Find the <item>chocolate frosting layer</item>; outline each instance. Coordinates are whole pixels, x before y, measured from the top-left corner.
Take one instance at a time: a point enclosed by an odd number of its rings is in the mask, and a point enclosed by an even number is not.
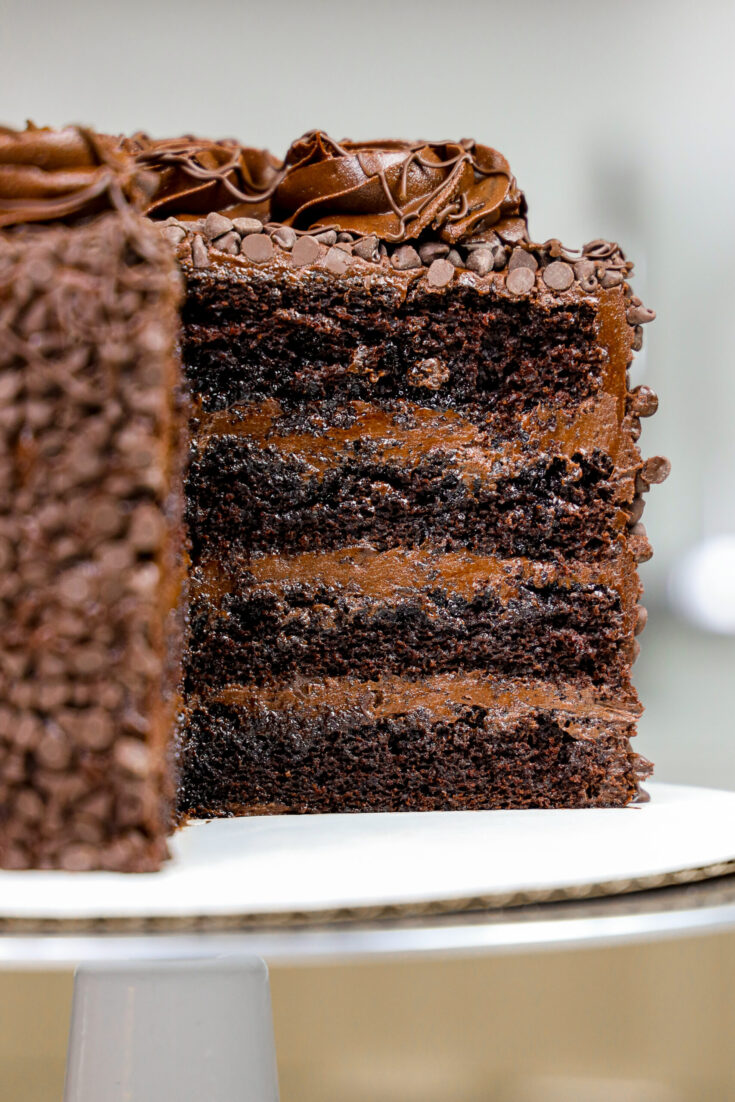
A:
[[[149,185],[156,183],[140,171],[134,160],[115,140],[76,125],[59,130],[36,127],[30,122],[25,131],[0,127],[0,227],[32,222],[62,221],[69,222],[107,210],[120,210],[130,205],[138,208],[144,204]]]
[[[306,230],[327,225],[364,235],[373,234],[387,241],[412,240],[431,227],[444,241],[456,242],[505,218],[525,214],[525,203],[504,157],[497,151],[468,139],[457,142],[413,142],[394,140],[338,143],[321,131],[311,131],[293,143],[286,156],[285,172],[273,195],[272,216],[297,229]]]
[[[159,184],[143,212],[154,217],[205,214],[214,211],[226,210],[231,217],[241,213],[253,217],[268,218],[269,202],[283,169],[281,162],[267,151],[243,146],[233,140],[212,141],[189,136],[176,139],[155,140],[139,132],[131,138],[123,140],[123,147],[136,157],[138,164],[155,171]]]

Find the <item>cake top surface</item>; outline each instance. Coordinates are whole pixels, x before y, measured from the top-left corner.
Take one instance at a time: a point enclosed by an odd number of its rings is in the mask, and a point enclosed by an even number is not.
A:
[[[339,276],[366,265],[394,282],[401,294],[424,274],[427,286],[442,292],[459,274],[470,279],[473,286],[523,298],[533,294],[584,296],[621,285],[632,310],[628,322],[635,330],[655,316],[635,299],[627,281],[633,267],[615,243],[598,240],[571,251],[555,239],[536,245],[528,235],[525,199],[502,153],[472,140],[412,141],[400,140],[336,141],[321,130],[311,130],[292,143],[284,159],[233,139],[213,140],[191,136],[155,140],[144,134],[110,136],[77,125],[55,130],[29,124],[24,131],[0,127],[0,228],[47,222],[79,223],[106,210],[134,210],[158,222],[184,269],[227,269],[230,275],[264,265],[308,276],[312,269]]]

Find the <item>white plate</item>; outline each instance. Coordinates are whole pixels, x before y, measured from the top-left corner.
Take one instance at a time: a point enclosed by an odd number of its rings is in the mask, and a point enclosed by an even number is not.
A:
[[[259,817],[193,823],[172,839],[173,860],[159,873],[134,876],[108,873],[0,872],[0,918],[43,919],[179,918],[229,915],[242,916],[409,906],[482,900],[486,902],[517,902],[520,895],[547,899],[550,892],[619,891],[631,887],[630,880],[659,883],[683,870],[716,867],[735,859],[735,793],[665,784],[649,784],[651,802],[619,810],[516,811]]]

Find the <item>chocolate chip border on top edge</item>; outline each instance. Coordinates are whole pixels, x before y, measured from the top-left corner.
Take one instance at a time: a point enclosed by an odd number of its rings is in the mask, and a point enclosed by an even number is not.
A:
[[[587,243],[576,254],[554,239],[538,244],[525,239],[525,229],[517,224],[497,233],[493,231],[450,246],[435,238],[416,243],[387,243],[372,235],[365,237],[329,228],[305,234],[285,225],[247,217],[231,219],[215,211],[203,219],[185,221],[172,217],[158,224],[162,234],[176,250],[179,261],[196,269],[216,268],[223,264],[263,266],[280,260],[291,270],[309,268],[335,276],[374,274],[378,268],[386,274],[407,273],[409,283],[422,278],[430,288],[441,289],[460,279],[465,285],[469,277],[472,286],[493,284],[498,292],[514,299],[560,295],[568,291],[590,295],[597,291],[620,286],[627,304],[626,318],[633,332],[632,352],[641,349],[643,325],[655,319],[655,312],[645,307],[627,282],[634,267],[616,243],[598,240]]]

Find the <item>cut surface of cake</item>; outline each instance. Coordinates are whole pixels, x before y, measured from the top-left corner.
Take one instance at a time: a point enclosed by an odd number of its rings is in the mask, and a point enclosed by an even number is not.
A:
[[[640,458],[640,418],[655,412],[657,399],[646,386],[631,390],[627,371],[651,312],[632,294],[631,265],[616,244],[595,240],[575,254],[555,240],[535,244],[527,234],[525,201],[502,155],[477,143],[337,142],[316,131],[295,142],[284,161],[233,142],[135,137],[111,143],[144,192],[121,212],[95,213],[62,227],[48,214],[42,229],[17,224],[2,236],[12,275],[40,241],[83,243],[118,222],[151,246],[140,272],[170,289],[149,307],[159,322],[159,372],[143,378],[151,408],[170,410],[164,421],[146,420],[147,444],[163,447],[158,487],[144,495],[147,522],[165,550],[131,546],[137,506],[120,490],[113,539],[136,552],[129,570],[147,572],[152,588],[127,607],[128,622],[146,622],[146,603],[166,613],[170,640],[176,636],[175,604],[186,617],[180,708],[175,699],[175,644],[148,649],[151,692],[136,713],[165,716],[141,742],[174,752],[167,772],[157,751],[139,755],[138,776],[163,807],[174,785],[178,818],[238,814],[622,806],[637,798],[649,765],[630,748],[640,707],[629,677],[645,618],[636,566],[651,554],[641,519],[644,492],[668,473],[666,460]],[[33,765],[19,778],[0,765],[15,864],[109,865],[91,834],[83,857],[33,847],[15,805],[36,794]],[[185,539],[176,520],[182,477],[174,458],[187,433],[171,354],[174,260],[184,278],[179,348],[190,404]],[[90,298],[130,319],[116,385],[134,385],[142,320],[121,289],[90,285]],[[30,348],[47,323],[27,321],[28,304],[11,317],[13,377],[39,370]],[[47,730],[56,730],[64,702],[44,713],[29,690],[5,726],[28,716]],[[3,706],[20,683],[9,671],[30,653],[31,639],[20,633],[5,671]],[[108,642],[99,676],[110,686],[122,685],[130,658],[114,657]],[[85,405],[75,429],[98,459],[106,453]],[[109,753],[132,761],[130,736],[115,713]],[[5,760],[28,759],[12,732],[0,735]],[[6,507],[12,521],[22,492],[17,458]],[[35,589],[35,574],[13,573],[22,604]],[[179,599],[177,558],[186,543],[187,594]],[[96,543],[73,551],[73,564],[96,561]],[[112,624],[113,598],[97,602],[102,623]],[[25,430],[5,429],[15,456]],[[139,851],[114,867],[143,867]],[[42,791],[36,821],[43,825],[47,802]],[[62,332],[64,348],[79,338]]]

